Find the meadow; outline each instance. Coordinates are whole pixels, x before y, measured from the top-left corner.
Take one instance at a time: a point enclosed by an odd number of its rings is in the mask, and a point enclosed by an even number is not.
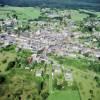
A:
[[[97,84],[98,84],[95,79],[95,76],[100,78],[100,74],[95,72],[91,70],[89,70],[87,69],[89,65],[89,61],[86,59],[76,59],[69,57],[62,57],[64,58],[55,57],[53,56],[55,60],[56,61],[62,65],[66,68],[71,68],[73,70],[73,74],[75,82],[77,83],[77,87],[78,87],[81,98],[81,100],[99,100],[100,98],[100,94],[99,96],[100,92],[100,86],[99,88]]]
[[[77,90],[73,90],[69,89],[70,90],[61,91],[57,90],[59,91],[53,91],[55,92],[51,94],[48,98],[48,100],[73,100],[74,97],[74,100],[80,100],[80,98],[79,94]]]
[[[3,7],[0,7],[0,19],[3,19],[1,18],[5,19],[9,16],[14,15],[12,14],[16,14],[17,15],[19,20],[26,20],[38,18],[39,15],[40,17],[40,9],[39,8],[27,7],[16,7],[7,6]]]
[[[0,53],[0,71],[3,72],[4,72],[9,62],[15,59],[16,57],[16,53],[14,52],[9,52],[3,51],[1,52]]]
[[[100,18],[100,12],[88,10],[80,9],[76,10],[70,10],[71,15],[72,19],[72,20],[77,21],[81,21],[85,18],[86,18],[91,15],[96,16],[98,18]]]

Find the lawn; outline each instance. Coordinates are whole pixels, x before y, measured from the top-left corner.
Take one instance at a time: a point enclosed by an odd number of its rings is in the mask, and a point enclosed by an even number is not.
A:
[[[47,100],[80,100],[80,97],[78,91],[69,89],[70,90],[60,91],[56,91],[49,96]]]
[[[40,17],[40,9],[39,8],[27,7],[14,7],[6,6],[4,7],[0,7],[0,18],[4,18],[3,19],[7,18],[7,14],[12,15],[12,14],[16,14],[20,20],[25,20],[38,18],[39,15]]]

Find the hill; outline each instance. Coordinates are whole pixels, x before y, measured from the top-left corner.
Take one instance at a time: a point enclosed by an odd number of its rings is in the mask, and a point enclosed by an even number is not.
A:
[[[52,7],[69,7],[78,8],[76,7],[85,8],[91,8],[92,7],[94,9],[99,9],[100,11],[100,0],[87,0],[89,1],[85,0],[0,0],[0,4],[8,5],[19,6],[40,6],[45,7],[43,6]]]

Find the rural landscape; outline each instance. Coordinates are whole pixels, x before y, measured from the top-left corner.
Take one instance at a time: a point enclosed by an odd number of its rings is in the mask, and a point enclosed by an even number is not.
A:
[[[100,1],[98,0],[56,0],[0,0],[0,100],[100,100]]]

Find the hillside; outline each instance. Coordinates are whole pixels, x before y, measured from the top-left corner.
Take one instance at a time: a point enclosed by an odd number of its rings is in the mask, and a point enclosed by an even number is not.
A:
[[[75,8],[79,7],[84,8],[91,8],[92,6],[92,9],[96,9],[100,10],[99,8],[100,4],[100,0],[87,0],[89,1],[85,0],[0,0],[0,3],[6,5],[21,6],[38,6],[36,5],[42,6],[57,7],[71,7]]]

